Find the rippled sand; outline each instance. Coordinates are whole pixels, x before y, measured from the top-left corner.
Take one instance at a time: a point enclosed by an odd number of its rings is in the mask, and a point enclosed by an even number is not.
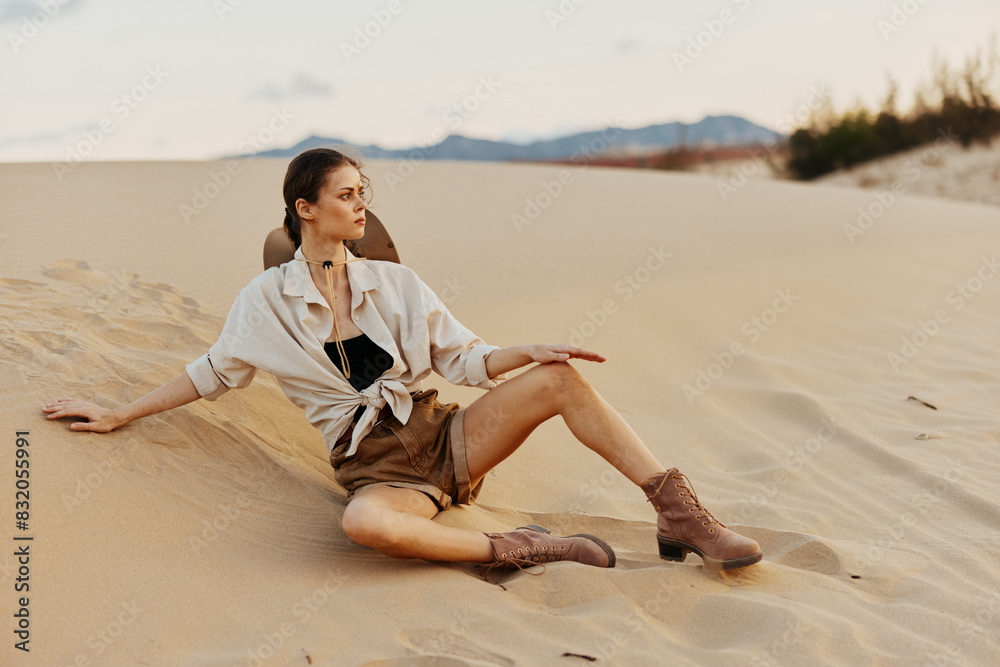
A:
[[[601,665],[992,664],[1000,620],[998,396],[1000,392],[1000,285],[994,264],[1000,232],[993,208],[911,196],[896,202],[859,236],[849,230],[871,193],[780,182],[751,182],[722,201],[713,177],[591,168],[570,170],[571,182],[553,199],[542,198],[561,168],[457,163],[427,163],[392,189],[385,176],[399,165],[374,160],[375,209],[397,241],[402,259],[445,299],[455,316],[491,344],[571,341],[608,356],[604,364],[573,362],[666,464],[688,474],[702,500],[723,522],[761,542],[765,561],[739,572],[714,572],[693,555],[683,564],[656,557],[654,514],[640,492],[578,444],[560,418],[541,425],[518,452],[488,476],[478,504],[440,514],[440,522],[490,532],[538,522],[557,532],[591,532],[606,538],[619,554],[613,571],[560,562],[536,577],[514,572],[486,582],[472,565],[393,560],[350,542],[339,529],[345,495],[334,481],[319,434],[264,373],[250,387],[132,423],[110,434],[71,432],[68,420],[48,421],[40,407],[59,397],[76,396],[110,407],[131,401],[174,377],[215,342],[235,293],[259,271],[261,239],[280,221],[283,162],[257,159],[189,223],[178,211],[223,163],[84,164],[58,185],[48,165],[4,165],[0,284],[0,384],[6,479],[12,479],[15,431],[30,432],[32,653],[28,657],[11,648],[12,612],[3,612],[0,663],[50,665],[543,665]],[[469,404],[481,390],[452,387],[432,375],[443,400]],[[13,545],[12,483],[1,533]],[[16,567],[12,548],[4,548],[0,563],[6,582]]]

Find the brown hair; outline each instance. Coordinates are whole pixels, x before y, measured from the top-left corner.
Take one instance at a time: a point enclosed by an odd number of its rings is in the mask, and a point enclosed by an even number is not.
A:
[[[295,204],[300,197],[310,203],[317,203],[325,185],[328,173],[345,166],[352,166],[361,172],[363,164],[360,160],[328,148],[315,148],[303,152],[294,158],[288,166],[283,185],[283,194],[286,210],[283,226],[297,249],[301,244],[301,223]],[[368,178],[361,173],[361,184],[366,191],[370,192],[370,184]]]

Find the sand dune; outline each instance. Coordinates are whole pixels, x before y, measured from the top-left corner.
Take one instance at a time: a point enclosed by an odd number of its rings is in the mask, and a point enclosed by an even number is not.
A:
[[[899,196],[915,195],[998,206],[1000,202],[1000,142],[995,141],[990,145],[975,144],[968,148],[961,147],[958,138],[945,132],[937,141],[906,151],[873,160],[820,177],[812,182],[819,185],[857,188],[883,193],[882,201],[893,201]],[[715,177],[721,190],[751,180],[755,181],[788,178],[781,170],[788,157],[785,152],[768,151],[766,147],[747,150],[742,158],[701,162],[691,167],[692,172]]]
[[[987,146],[977,144],[963,150],[957,139],[951,139],[945,134],[936,142],[821,177],[817,182],[824,185],[851,186],[893,192],[894,186],[900,195],[909,193],[1000,206],[1000,141]]]
[[[0,285],[3,458],[12,476],[16,431],[31,432],[31,655],[12,649],[13,593],[3,596],[3,665],[575,665],[610,665],[993,664],[1000,617],[999,409],[1000,383],[998,221],[995,207],[906,196],[860,227],[859,215],[877,201],[871,192],[782,182],[750,182],[722,201],[712,176],[590,168],[569,170],[570,181],[552,198],[561,168],[461,163],[426,163],[392,189],[386,177],[398,164],[373,160],[374,209],[396,238],[402,259],[442,296],[458,319],[493,345],[570,341],[608,356],[605,364],[574,363],[665,463],[689,474],[701,499],[723,522],[761,542],[765,561],[735,574],[708,570],[694,555],[680,565],[656,557],[654,515],[641,493],[576,442],[561,420],[550,420],[487,478],[478,504],[440,514],[441,523],[493,532],[536,521],[554,530],[601,534],[619,553],[613,571],[557,562],[540,577],[516,572],[485,582],[473,566],[394,560],[352,543],[339,528],[345,496],[333,479],[319,434],[264,373],[247,389],[141,420],[108,434],[76,433],[43,417],[42,404],[74,395],[108,406],[131,401],[172,378],[215,341],[235,293],[260,271],[260,241],[280,221],[283,161],[252,160],[188,223],[180,212],[226,163],[83,164],[58,184],[48,165],[4,165]],[[444,400],[467,404],[483,393],[434,378]],[[17,570],[12,547],[0,559],[5,581]],[[2,530],[8,546],[15,531],[9,503]]]

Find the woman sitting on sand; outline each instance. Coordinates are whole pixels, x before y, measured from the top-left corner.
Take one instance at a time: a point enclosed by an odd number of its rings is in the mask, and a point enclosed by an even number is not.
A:
[[[350,539],[394,557],[518,567],[566,559],[600,567],[614,567],[615,555],[611,547],[593,535],[554,536],[536,525],[490,534],[446,526],[430,520],[453,503],[473,503],[487,473],[514,452],[539,424],[559,414],[575,436],[641,488],[656,509],[659,551],[663,559],[680,561],[690,550],[729,569],[757,563],[762,557],[758,544],[725,528],[700,503],[684,475],[661,465],[618,413],[577,372],[567,360],[606,361],[600,354],[562,343],[500,347],[487,345],[452,316],[438,297],[405,265],[354,257],[343,241],[364,236],[367,180],[358,161],[331,149],[312,149],[292,159],[284,179],[285,229],[297,248],[293,261],[265,270],[238,294],[218,341],[178,377],[128,405],[110,411],[79,399],[61,399],[43,408],[49,418],[82,417],[89,421],[71,423],[72,430],[108,432],[136,419],[187,404],[199,398],[214,400],[231,388],[246,387],[260,368],[274,375],[287,396],[323,434],[337,481],[349,494],[341,525]],[[465,408],[436,401],[437,389],[421,390],[421,381],[433,370],[453,383],[490,390]],[[505,373],[534,362],[538,365],[509,380]]]

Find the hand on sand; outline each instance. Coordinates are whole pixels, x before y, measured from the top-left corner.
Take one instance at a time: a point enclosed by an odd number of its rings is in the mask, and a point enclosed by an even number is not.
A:
[[[548,363],[556,361],[566,361],[571,358],[576,358],[598,362],[603,362],[607,359],[598,353],[577,347],[560,343],[554,344],[542,344],[532,345],[530,353],[533,361],[540,363]]]
[[[64,417],[83,417],[89,420],[85,422],[75,422],[70,425],[71,429],[77,431],[90,431],[104,433],[111,431],[125,423],[115,412],[78,399],[66,399],[60,398],[54,403],[50,403],[43,407],[42,411],[48,413],[48,419],[52,419]]]

